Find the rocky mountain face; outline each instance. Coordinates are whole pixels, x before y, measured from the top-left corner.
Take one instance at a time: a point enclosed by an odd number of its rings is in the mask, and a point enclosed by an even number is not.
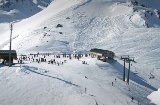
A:
[[[145,21],[145,23],[148,28],[151,27],[159,27],[160,23],[160,6],[157,5],[160,3],[160,2],[155,0],[151,1],[141,0],[131,0],[131,4],[133,5],[133,10],[134,14],[139,13],[140,13],[140,15]]]
[[[34,15],[47,7],[53,0],[0,0],[0,23],[6,22],[10,22],[12,21],[24,19]]]

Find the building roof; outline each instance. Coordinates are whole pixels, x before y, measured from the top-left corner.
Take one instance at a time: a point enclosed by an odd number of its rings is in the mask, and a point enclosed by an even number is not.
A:
[[[0,54],[3,53],[10,53],[10,50],[0,50]],[[11,53],[16,53],[16,50],[11,50]]]
[[[0,50],[0,59],[4,59],[9,58],[9,56],[10,50]],[[11,50],[11,57],[16,59],[17,57],[17,55],[16,50]]]

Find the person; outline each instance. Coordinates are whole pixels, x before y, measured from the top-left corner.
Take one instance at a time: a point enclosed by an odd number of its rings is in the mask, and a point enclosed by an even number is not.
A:
[[[112,85],[113,87],[113,83],[112,81]]]
[[[71,60],[71,56],[69,56],[70,61]]]
[[[85,94],[87,90],[87,89],[85,86]]]
[[[51,64],[53,64],[53,60],[51,60]]]
[[[131,102],[133,102],[133,98],[134,99],[132,95],[131,100]]]

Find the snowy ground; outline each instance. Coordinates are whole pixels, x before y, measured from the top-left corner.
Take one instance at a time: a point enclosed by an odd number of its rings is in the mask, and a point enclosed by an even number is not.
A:
[[[160,105],[160,99],[159,101],[160,93],[160,89],[157,90],[159,91],[156,91],[150,94],[148,97],[151,101],[152,102],[158,105]],[[156,97],[158,98],[155,98]]]
[[[126,82],[122,81],[122,72],[120,72],[123,68],[119,62],[113,61],[103,62],[90,57],[83,57],[79,60],[72,57],[72,59],[66,58],[60,57],[62,58],[56,58],[52,55],[44,57],[48,60],[47,61],[55,59],[56,64],[48,64],[48,62],[42,62],[38,63],[28,59],[24,61],[24,64],[16,64],[10,68],[1,65],[0,72],[0,83],[1,85],[0,90],[2,90],[0,96],[0,100],[1,104],[6,105],[11,105],[9,104],[16,105],[45,105],[76,105],[74,104],[81,105],[114,105],[112,104],[119,105],[135,105],[139,103],[137,102],[144,104],[148,104],[149,102],[146,97],[148,94],[154,90],[151,86],[150,88],[148,84],[140,78],[134,74],[130,74],[138,81],[132,81],[132,77],[129,86]],[[145,86],[138,84],[139,81],[145,83]],[[42,58],[45,56],[39,56],[33,59],[37,59]],[[86,64],[82,64],[82,60],[88,63]],[[134,98],[133,102],[131,102],[132,95]],[[57,61],[61,64],[58,66]],[[113,81],[113,86],[111,85]],[[63,61],[63,66],[62,64]]]
[[[154,101],[160,99],[153,94],[149,96],[153,91],[157,91],[160,86],[157,81],[160,81],[160,49],[159,45],[160,35],[160,28],[159,30],[160,23],[157,10],[160,9],[159,5],[160,1],[149,2],[151,1],[137,0],[141,3],[133,6],[129,0],[85,0],[87,1],[79,0],[54,0],[49,6],[40,12],[30,17],[27,16],[31,15],[30,13],[26,12],[28,14],[24,20],[13,21],[12,49],[15,49],[19,55],[39,52],[44,53],[48,52],[57,54],[64,53],[88,53],[89,50],[93,48],[100,48],[110,50],[115,52],[117,62],[111,62],[109,61],[106,63],[96,60],[96,58],[84,57],[79,61],[76,59],[69,60],[68,58],[64,58],[56,59],[57,60],[63,61],[67,59],[67,63],[59,66],[46,63],[38,63],[27,61],[21,66],[17,64],[10,68],[1,65],[0,70],[0,85],[1,83],[0,92],[0,101],[5,105],[15,104],[13,105],[21,104],[45,104],[49,105],[52,104],[61,105],[65,104],[94,105],[92,104],[101,105],[110,105],[114,104],[119,105],[137,104],[140,103],[144,105],[151,104],[149,99],[151,99],[153,103],[160,104]],[[118,59],[123,55],[129,55],[135,58],[136,63],[132,63],[131,69],[130,84],[128,85],[122,81],[123,69],[123,61]],[[10,31],[9,24],[5,21],[0,23],[0,38],[4,40],[0,40],[0,49],[9,49],[9,39]],[[87,61],[88,65],[81,64],[83,60]],[[54,55],[47,58],[49,60],[54,58]],[[55,27],[60,24],[64,27]],[[130,102],[133,95],[134,101]],[[142,3],[147,7],[141,7]],[[38,3],[34,0],[34,4]],[[22,7],[18,7],[20,11]],[[4,11],[0,11],[1,15]],[[128,70],[128,62],[126,68]],[[112,81],[115,84],[112,86]],[[116,77],[117,82],[114,81]],[[156,77],[151,79],[152,76]],[[30,3],[27,0],[26,3]],[[88,79],[85,78],[86,75]]]

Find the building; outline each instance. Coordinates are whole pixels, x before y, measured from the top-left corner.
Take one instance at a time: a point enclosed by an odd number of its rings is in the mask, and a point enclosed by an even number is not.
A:
[[[100,49],[94,48],[95,49],[91,49],[89,53],[91,56],[97,56],[97,60],[98,58],[100,61],[101,57],[105,63],[106,59],[106,58],[111,59],[113,60],[115,56],[115,53],[111,51],[107,50]]]
[[[8,63],[9,65],[9,58],[10,50],[0,50],[0,59],[4,59],[2,60],[2,64],[8,65],[6,64]],[[13,59],[17,59],[17,55],[16,50],[11,50],[11,63],[13,63]]]

